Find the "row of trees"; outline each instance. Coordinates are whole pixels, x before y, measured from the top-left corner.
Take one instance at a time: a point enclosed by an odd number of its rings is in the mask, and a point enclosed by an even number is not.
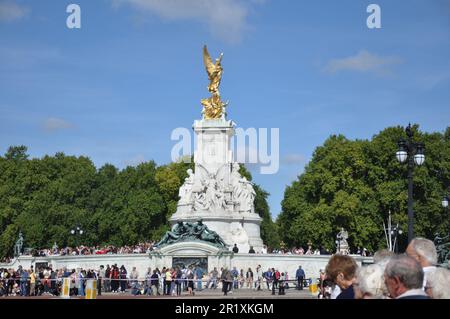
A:
[[[398,149],[397,142],[401,137],[405,138],[404,128],[392,127],[384,130],[370,140],[350,140],[341,135],[329,137],[324,144],[316,149],[303,174],[286,189],[282,205],[282,211],[278,217],[277,222],[281,239],[289,246],[306,246],[309,241],[330,251],[334,251],[336,236],[342,226],[349,232],[349,243],[352,248],[364,247],[373,252],[386,246],[383,224],[386,220],[390,209],[394,222],[399,224],[404,233],[400,240],[401,250],[406,245],[407,237],[407,165],[399,163],[394,156]],[[414,170],[414,190],[413,194],[415,217],[414,231],[416,236],[422,236],[433,239],[436,233],[447,234],[450,229],[450,215],[441,205],[441,201],[450,183],[450,127],[443,133],[422,133],[416,124],[413,128],[415,140],[425,143],[426,159],[424,165]]]
[[[194,165],[182,162],[159,166],[153,161],[120,170],[109,163],[97,170],[90,158],[69,156],[59,152],[53,156],[29,159],[26,146],[9,147],[4,157],[0,157],[0,257],[11,256],[20,230],[25,237],[25,247],[38,248],[51,248],[55,241],[60,247],[71,246],[82,243],[86,245],[113,245],[117,246],[130,245],[149,240],[159,240],[164,232],[169,229],[168,219],[176,210],[179,189],[187,175],[186,170]],[[275,225],[271,219],[267,201],[268,194],[256,184],[256,212],[263,217],[262,236],[264,241],[274,244],[279,241],[270,237],[276,234]],[[70,235],[70,230],[79,225],[84,231],[81,240]],[[251,181],[251,174],[242,166],[241,172]]]
[[[26,247],[49,248],[55,242],[60,246],[74,246],[77,239],[70,235],[70,229],[79,224],[84,229],[83,244],[90,245],[112,244],[116,246],[129,245],[148,240],[158,240],[169,227],[168,219],[176,210],[179,188],[187,175],[186,170],[194,165],[181,162],[159,166],[152,161],[120,170],[108,163],[98,170],[89,158],[69,156],[60,153],[38,159],[29,159],[26,146],[10,147],[4,157],[0,157],[0,257],[11,256],[19,231],[23,231]],[[385,246],[383,224],[390,210],[395,221],[405,231],[400,240],[401,245],[406,245],[407,213],[407,166],[396,161],[397,141],[405,135],[402,127],[392,127],[384,130],[370,140],[350,140],[341,135],[328,138],[323,145],[317,148],[305,170],[292,185],[286,188],[281,212],[274,224],[272,220],[267,201],[268,193],[256,184],[255,210],[263,219],[261,230],[263,241],[270,247],[278,248],[282,240],[287,247],[300,246],[306,247],[311,242],[330,251],[335,251],[335,237],[341,227],[347,229],[350,236],[348,240],[351,248],[364,247],[371,252]],[[433,239],[436,233],[447,234],[450,229],[450,217],[440,203],[450,182],[450,127],[443,133],[422,133],[414,126],[414,137],[426,145],[426,160],[424,166],[416,168],[414,176],[414,188],[415,234]],[[251,174],[241,164],[241,174],[251,181]]]

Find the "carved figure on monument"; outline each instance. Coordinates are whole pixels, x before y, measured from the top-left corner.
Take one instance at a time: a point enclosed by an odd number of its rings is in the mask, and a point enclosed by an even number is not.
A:
[[[197,176],[200,181],[200,186],[198,183],[192,188],[194,188],[193,192],[195,193],[194,200],[194,210],[207,210],[216,208],[223,209],[227,209],[226,199],[224,194],[225,188],[224,181],[228,167],[227,165],[223,165],[216,174],[210,173],[202,166],[198,165]]]
[[[194,174],[191,168],[187,170],[188,175],[189,176],[185,178],[184,184],[180,187],[179,191],[180,203],[187,203],[191,202],[192,198],[192,190],[194,182]]]
[[[158,243],[154,245],[156,247],[167,244],[170,244],[178,241],[184,236],[188,235],[189,233],[189,228],[185,225],[184,225],[182,221],[178,221],[176,225],[172,228],[172,231],[168,231]]]
[[[206,241],[210,242],[214,244],[218,244],[221,246],[225,247],[227,245],[226,244],[220,237],[217,233],[211,230],[204,224],[203,223],[202,219],[199,219],[195,225],[192,228],[190,232],[190,236],[200,240]]]
[[[244,245],[248,243],[249,239],[247,234],[241,224],[237,224],[235,223],[230,227],[230,231],[232,235],[234,242],[240,245]]]
[[[241,183],[239,196],[238,198],[240,202],[240,210],[243,211],[251,211],[256,194],[251,183],[244,177],[239,181],[240,185]]]
[[[23,232],[19,232],[19,237],[15,244],[14,251],[14,256],[16,257],[20,256],[22,252],[23,242],[24,241],[22,233]]]
[[[222,239],[217,233],[211,230],[199,219],[197,223],[193,224],[188,222],[184,223],[182,221],[178,221],[171,231],[166,232],[162,239],[154,247],[159,247],[165,245],[172,244],[177,242],[184,241],[194,240],[206,241],[214,245],[221,247],[226,247],[226,243]]]
[[[349,248],[347,240],[348,238],[348,232],[342,227],[340,232],[337,234],[338,246],[338,253],[341,253],[348,254],[348,248]]]

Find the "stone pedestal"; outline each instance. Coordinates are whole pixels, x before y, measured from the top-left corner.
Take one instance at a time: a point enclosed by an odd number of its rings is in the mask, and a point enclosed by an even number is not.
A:
[[[231,139],[235,133],[233,122],[223,118],[211,120],[195,120],[193,127],[196,138],[196,148],[194,154],[195,172],[188,172],[189,176],[180,189],[180,198],[176,212],[170,219],[172,225],[179,221],[187,222],[193,222],[200,219],[212,230],[218,233],[230,248],[236,243],[241,252],[248,252],[251,246],[259,253],[264,245],[260,236],[260,226],[262,219],[254,210],[254,202],[255,193],[251,183],[239,174],[239,165],[233,161],[233,154],[231,148]]]

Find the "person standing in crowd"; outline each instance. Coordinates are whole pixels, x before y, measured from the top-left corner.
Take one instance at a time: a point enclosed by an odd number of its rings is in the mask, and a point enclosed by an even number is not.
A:
[[[239,288],[242,289],[244,285],[245,281],[245,277],[243,269],[241,269],[239,275],[238,279],[239,283]]]
[[[121,265],[119,273],[120,283],[120,289],[122,293],[125,293],[127,286],[127,271],[124,265]]]
[[[246,286],[251,289],[253,286],[254,276],[253,272],[251,268],[248,268],[247,272],[246,273],[246,281],[247,285]]]
[[[433,273],[436,269],[437,259],[437,253],[436,248],[433,241],[423,238],[418,237],[413,239],[409,244],[406,250],[407,255],[415,259],[421,266],[424,272],[423,289],[425,289],[426,283],[429,275]]]
[[[192,269],[192,266],[189,266],[187,271],[186,274],[186,278],[188,282],[187,286],[188,288],[189,295],[195,295],[194,288],[194,273]]]
[[[120,279],[119,270],[117,264],[115,264],[112,266],[111,273],[111,286],[112,292],[116,293],[119,292],[119,277]]]
[[[279,288],[278,295],[285,295],[285,275],[283,272],[280,274],[278,286]]]
[[[230,271],[226,268],[224,268],[221,275],[222,289],[225,297],[228,293],[228,292],[230,289],[229,287],[233,281],[233,277]]]
[[[145,279],[144,277],[145,282],[144,289],[144,295],[150,295],[151,293],[151,281],[152,271],[150,267],[147,270],[146,274],[145,272]]]
[[[218,276],[219,274],[216,267],[214,267],[214,269],[210,272],[210,276],[209,280],[207,284],[207,288],[216,289],[217,287]],[[211,287],[210,285],[211,282]]]
[[[139,274],[135,267],[133,267],[129,277],[130,281],[130,285],[133,291],[132,294],[135,295],[139,294],[139,281],[138,283]]]
[[[84,270],[79,270],[78,275],[78,287],[77,285],[78,291],[78,295],[81,296],[85,296],[85,289],[84,291],[85,285],[85,277]]]
[[[151,291],[153,296],[157,296],[158,294],[159,280],[159,276],[156,268],[153,272],[153,273],[151,276]]]
[[[176,269],[175,279],[176,289],[176,294],[177,296],[181,296],[182,286],[182,280],[183,282],[182,275],[183,275],[181,270],[178,266]]]
[[[267,289],[270,290],[271,290],[271,286],[270,286],[272,282],[273,274],[270,268],[268,268],[268,270],[263,274],[264,278],[266,281]]]
[[[304,269],[303,271],[301,264],[296,272],[297,288],[297,290],[303,290],[305,275]]]
[[[235,268],[237,267],[233,267],[233,270],[231,271],[232,281],[232,289],[238,289],[238,283],[239,271]]]
[[[50,278],[49,276],[50,284],[50,293],[53,295],[58,295],[57,282],[57,274],[51,267],[50,269]]]
[[[253,247],[254,246],[250,246],[249,252],[247,253],[251,254],[255,254],[256,253]]]
[[[237,244],[234,244],[233,250],[232,248],[233,253],[236,253],[236,255],[239,251],[239,247],[238,249]]]
[[[353,284],[355,280],[357,265],[355,261],[352,257],[346,255],[334,254],[330,259],[326,267],[326,275],[342,290],[336,299],[353,299],[356,297],[354,295]]]
[[[104,291],[107,292],[111,292],[111,269],[108,263],[105,270],[104,279]]]
[[[36,275],[33,269],[33,267],[31,267],[29,275],[30,275],[30,296],[35,296],[36,279]]]
[[[279,271],[272,268],[272,295],[275,295],[275,292],[278,287],[278,283],[280,275]]]
[[[100,265],[100,270],[99,268],[98,274],[97,295],[100,296],[101,296],[102,287],[103,285],[104,279],[106,275],[106,272],[103,265]]]
[[[261,289],[261,282],[262,278],[261,265],[258,265],[256,269],[256,276],[255,285],[254,289],[258,291],[262,290]]]
[[[203,271],[201,267],[197,266],[195,269],[195,276],[197,279],[197,290],[200,291],[202,290],[202,285]]]
[[[429,299],[429,296],[423,291],[423,283],[424,273],[422,268],[418,261],[410,256],[399,255],[392,258],[386,266],[384,273],[384,279],[391,298],[398,299]]]
[[[29,295],[28,291],[28,287],[29,275],[28,271],[24,269],[23,268],[20,274],[20,296],[27,296]]]
[[[165,283],[164,291],[164,295],[170,295],[171,290],[170,292],[172,281],[172,269],[166,269],[166,271],[164,275],[165,276],[165,280],[164,285]]]

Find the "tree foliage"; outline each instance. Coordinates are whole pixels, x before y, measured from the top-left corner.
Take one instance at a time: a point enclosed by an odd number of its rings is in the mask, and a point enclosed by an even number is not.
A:
[[[334,251],[336,235],[342,226],[349,231],[349,243],[351,248],[364,247],[371,252],[386,246],[383,224],[387,219],[388,211],[392,212],[394,223],[399,223],[404,235],[400,239],[401,246],[405,246],[407,239],[407,165],[399,163],[395,157],[398,140],[405,135],[402,127],[392,127],[384,130],[370,140],[348,140],[343,135],[329,137],[323,145],[317,148],[305,170],[292,185],[286,188],[282,205],[282,211],[277,220],[282,240],[289,244],[306,246],[309,241],[330,251]],[[414,139],[425,144],[426,159],[423,166],[414,168],[414,202],[415,222],[414,227],[415,235],[433,238],[436,231],[446,235],[450,228],[448,213],[442,207],[440,203],[445,193],[445,188],[449,186],[450,170],[450,131],[448,127],[445,133],[423,133],[418,130],[418,126],[413,126]]]
[[[121,170],[110,164],[106,164],[97,169],[89,158],[69,156],[61,153],[37,159],[29,159],[26,146],[12,146],[0,160],[0,257],[11,256],[20,230],[24,234],[25,247],[40,249],[52,247],[55,242],[58,246],[93,245],[112,245],[119,246],[135,244],[148,240],[158,240],[169,228],[169,218],[176,210],[178,199],[178,191],[187,176],[187,169],[193,168],[194,163],[176,162],[160,166],[151,161],[133,167],[129,166]],[[270,242],[271,238],[277,235],[270,214],[266,199],[268,194],[256,185],[256,211],[263,217],[262,236]],[[85,230],[82,236],[72,236],[69,231],[78,226]],[[245,175],[251,180],[250,172]]]

